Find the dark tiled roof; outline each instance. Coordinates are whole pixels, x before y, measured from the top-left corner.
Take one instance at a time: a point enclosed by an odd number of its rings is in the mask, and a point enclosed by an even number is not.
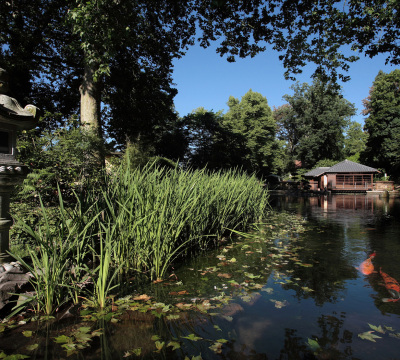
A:
[[[327,170],[326,169],[326,173],[364,173],[379,172],[377,169],[360,164],[347,160],[345,160],[331,167]]]
[[[326,171],[330,169],[329,167],[318,167],[304,174],[304,176],[310,176],[314,177],[319,176],[326,172]]]

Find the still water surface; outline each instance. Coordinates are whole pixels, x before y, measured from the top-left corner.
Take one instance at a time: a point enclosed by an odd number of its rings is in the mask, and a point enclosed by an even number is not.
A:
[[[381,270],[400,281],[400,201],[394,198],[384,199],[374,196],[336,195],[323,197],[300,198],[278,197],[271,199],[273,208],[285,215],[278,221],[271,217],[249,237],[241,237],[233,243],[227,241],[217,250],[198,257],[176,270],[170,280],[137,291],[136,295],[149,295],[159,303],[131,300],[119,307],[131,310],[138,308],[143,312],[129,311],[113,322],[99,322],[95,327],[103,329],[103,335],[92,339],[89,347],[70,357],[81,359],[153,359],[193,359],[258,359],[400,359],[400,302],[382,302],[383,298],[391,298],[378,271],[365,275],[356,268],[375,251],[376,255],[372,260],[375,271]],[[29,355],[33,358],[66,358],[66,352],[53,340],[64,331],[57,328],[58,333],[47,332],[43,329],[20,345],[26,347],[29,341],[39,343],[40,347]],[[13,341],[5,336],[2,341]]]

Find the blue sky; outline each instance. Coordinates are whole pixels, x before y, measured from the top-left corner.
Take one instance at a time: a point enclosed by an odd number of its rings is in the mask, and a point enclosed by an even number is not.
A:
[[[260,93],[266,97],[271,108],[284,104],[283,95],[293,93],[290,87],[294,82],[289,80],[285,80],[283,75],[285,70],[278,58],[278,53],[272,50],[262,53],[251,59],[239,59],[234,63],[228,63],[225,58],[221,58],[215,51],[215,47],[204,49],[197,45],[190,48],[184,57],[174,62],[173,80],[178,91],[175,101],[175,106],[180,116],[184,116],[199,107],[216,112],[222,109],[225,113],[228,109],[226,103],[231,95],[239,99],[250,89]],[[380,56],[370,59],[362,56],[360,60],[352,64],[348,73],[351,77],[350,81],[342,84],[344,97],[356,106],[358,114],[351,119],[362,124],[364,118],[360,113],[363,108],[362,100],[367,97],[373,81],[379,70],[386,72],[392,71],[397,68],[389,65],[385,66],[385,56]],[[297,76],[297,81],[311,83],[312,66],[307,66],[301,74]]]

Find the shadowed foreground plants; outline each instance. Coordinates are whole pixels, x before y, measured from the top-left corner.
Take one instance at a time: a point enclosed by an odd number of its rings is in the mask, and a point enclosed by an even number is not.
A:
[[[65,208],[60,196],[57,216],[50,222],[42,203],[42,211],[46,224],[34,229],[19,219],[17,225],[29,235],[34,245],[29,251],[30,263],[15,255],[33,275],[32,282],[36,292],[37,310],[50,314],[65,301],[78,302],[79,296],[89,297],[101,308],[105,307],[111,290],[117,286],[116,280],[123,281],[125,276],[137,272],[144,273],[152,280],[164,278],[172,263],[216,245],[218,240],[230,229],[243,230],[251,223],[262,218],[268,205],[268,197],[257,179],[234,171],[209,174],[205,171],[185,171],[179,168],[169,169],[149,165],[141,169],[131,169],[129,165],[118,169],[106,178],[107,189],[90,189],[84,196],[77,197],[75,208]]]

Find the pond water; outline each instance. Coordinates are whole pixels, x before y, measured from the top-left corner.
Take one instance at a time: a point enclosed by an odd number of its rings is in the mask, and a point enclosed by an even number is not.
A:
[[[400,302],[384,302],[392,297],[385,285],[381,271],[400,281],[400,203],[399,199],[360,195],[334,195],[330,196],[304,198],[276,197],[271,199],[271,204],[278,214],[272,214],[248,236],[241,236],[233,242],[227,240],[216,250],[197,257],[176,269],[169,279],[142,289],[136,289],[133,295],[115,303],[113,312],[96,321],[99,316],[87,310],[81,313],[85,318],[81,323],[68,319],[51,324],[31,323],[12,329],[6,328],[0,338],[0,348],[7,354],[26,354],[35,359],[75,358],[80,359],[270,359],[400,359]],[[374,272],[367,275],[367,270],[358,266],[373,253]]]

